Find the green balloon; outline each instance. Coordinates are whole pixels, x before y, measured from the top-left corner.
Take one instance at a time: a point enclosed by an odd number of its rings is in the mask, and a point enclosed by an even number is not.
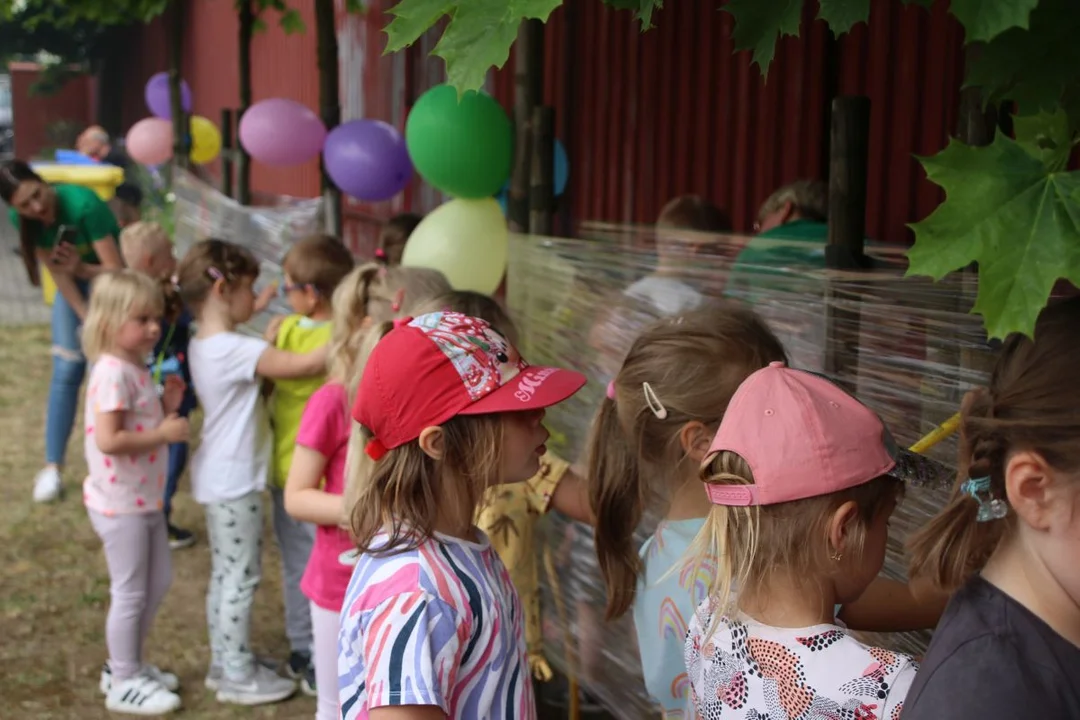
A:
[[[513,132],[512,125],[504,110],[491,96],[473,91],[467,92],[459,99],[457,90],[449,85],[438,85],[423,94],[417,101],[407,118],[405,135],[408,152],[416,171],[434,188],[459,198],[476,199],[494,196],[503,186],[511,173],[513,154]]]

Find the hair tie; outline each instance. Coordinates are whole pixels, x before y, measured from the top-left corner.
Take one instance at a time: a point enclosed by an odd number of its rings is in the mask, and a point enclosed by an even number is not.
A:
[[[616,396],[616,388],[614,379],[607,384],[606,389],[606,397],[611,400],[615,402]]]
[[[393,325],[393,328],[396,329],[409,324],[413,319],[410,315],[405,317],[396,318],[392,321]]]
[[[395,294],[394,300],[391,305],[393,313],[396,313],[400,311],[405,293],[405,289],[401,287]]]
[[[365,445],[365,452],[372,460],[377,461],[384,457],[388,450],[378,438],[373,438]]]
[[[180,292],[180,287],[178,275],[174,274],[168,279],[174,291]]]
[[[206,271],[209,276],[215,281],[224,280],[225,278],[223,274],[216,268],[210,265]]]
[[[971,497],[977,502],[979,507],[976,518],[976,522],[986,522],[1001,519],[1008,515],[1008,504],[1000,498],[992,498],[991,493],[991,481],[988,476],[966,480],[961,487],[961,491]]]
[[[376,260],[384,263],[388,261],[388,257],[386,251],[382,248],[377,248],[374,255]]]
[[[646,403],[649,408],[657,419],[663,420],[668,417],[668,412],[648,382],[643,382],[642,387]]]

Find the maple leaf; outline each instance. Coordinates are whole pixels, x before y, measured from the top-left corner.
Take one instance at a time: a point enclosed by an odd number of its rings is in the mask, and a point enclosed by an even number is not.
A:
[[[603,0],[604,4],[611,6],[619,10],[630,10],[635,12],[635,16],[640,20],[643,32],[651,28],[652,24],[651,19],[654,11],[662,9],[663,5],[663,0]]]
[[[855,24],[868,21],[870,10],[870,0],[820,0],[819,19],[825,21],[836,35],[840,35],[849,31]]]
[[[961,23],[965,29],[966,42],[988,41],[1012,28],[1028,29],[1029,15],[1039,4],[1039,0],[951,0],[950,11]]]
[[[528,19],[546,21],[552,11],[561,5],[563,0],[402,0],[387,11],[395,18],[385,27],[388,38],[386,53],[395,52],[413,43],[443,16],[448,15],[450,20],[432,53],[445,61],[448,82],[462,92],[482,88],[488,69],[503,67],[522,21]]]
[[[752,50],[754,62],[758,64],[762,74],[766,75],[775,53],[775,45],[778,37],[786,35],[795,36],[799,35],[803,1],[799,0],[732,0],[723,7],[723,11],[727,12],[735,18],[735,26],[732,33],[732,40],[736,50]]]
[[[1044,162],[1018,143],[998,132],[992,145],[974,148],[955,140],[939,155],[920,159],[930,179],[946,191],[947,198],[928,218],[912,226],[917,239],[909,254],[908,275],[923,275],[939,280],[950,272],[978,262],[978,293],[973,312],[981,315],[990,338],[1003,338],[1014,331],[1032,336],[1036,320],[1058,278],[1065,278],[1080,285],[1080,173],[1048,172]]]

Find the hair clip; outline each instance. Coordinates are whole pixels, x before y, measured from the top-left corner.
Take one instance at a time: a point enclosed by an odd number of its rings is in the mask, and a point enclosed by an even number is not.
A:
[[[178,275],[174,274],[169,278],[169,280],[173,289],[178,292],[180,291],[180,287]]]
[[[648,382],[643,382],[642,387],[647,405],[657,419],[663,420],[668,417],[668,412]]]
[[[400,311],[405,293],[405,289],[401,287],[395,294],[395,296],[391,306],[393,312],[396,313]]]
[[[606,389],[606,397],[611,400],[615,402],[616,396],[616,388],[614,379],[607,384]]]
[[[213,280],[217,281],[225,279],[224,275],[215,267],[212,266],[207,268],[206,272]]]
[[[379,248],[375,250],[374,256],[377,261],[384,263],[388,261],[388,256],[384,248]]]
[[[1008,515],[1008,504],[1000,498],[992,498],[990,494],[990,487],[991,481],[989,477],[968,479],[961,485],[961,491],[971,497],[977,502],[979,507],[976,518],[977,522],[986,522],[1001,519]]]
[[[396,318],[392,321],[393,323],[393,328],[396,329],[407,325],[414,319],[410,315],[405,317]]]
[[[388,450],[378,438],[372,438],[365,446],[365,452],[372,460],[377,461],[384,457]]]

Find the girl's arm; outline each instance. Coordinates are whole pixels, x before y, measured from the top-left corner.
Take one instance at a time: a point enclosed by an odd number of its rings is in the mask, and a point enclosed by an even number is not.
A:
[[[437,706],[404,705],[406,706],[394,706],[371,708],[368,713],[368,717],[372,720],[445,720],[448,716]]]
[[[328,493],[318,488],[328,460],[320,451],[298,444],[296,444],[285,488],[284,497],[285,507],[288,514],[297,520],[323,526],[337,526],[342,523],[344,512],[343,501],[341,496]]]
[[[65,261],[57,262],[58,254],[53,250],[49,249],[37,248],[35,252],[38,259],[50,272],[57,290],[81,320],[85,320],[87,313],[87,302],[81,291],[76,284],[74,271],[77,264],[77,256],[62,254],[62,256],[69,257],[73,260],[73,264]]]
[[[561,480],[555,488],[550,501],[550,506],[574,520],[591,526],[594,522],[588,500],[587,489],[581,477],[571,469],[567,469]]]
[[[852,630],[871,632],[904,632],[931,629],[936,627],[950,597],[930,590],[918,588],[914,591],[912,585],[878,576],[857,600],[843,606],[839,614],[840,619]]]
[[[140,431],[125,430],[123,426],[124,415],[122,410],[96,413],[94,430],[96,446],[105,455],[134,455],[152,451],[164,445],[179,442],[187,442],[189,435],[188,420],[170,414],[157,428]]]
[[[315,376],[325,373],[329,347],[325,345],[309,353],[299,354],[290,352],[271,347],[264,350],[260,356],[256,368],[257,375],[271,379],[285,379]]]

